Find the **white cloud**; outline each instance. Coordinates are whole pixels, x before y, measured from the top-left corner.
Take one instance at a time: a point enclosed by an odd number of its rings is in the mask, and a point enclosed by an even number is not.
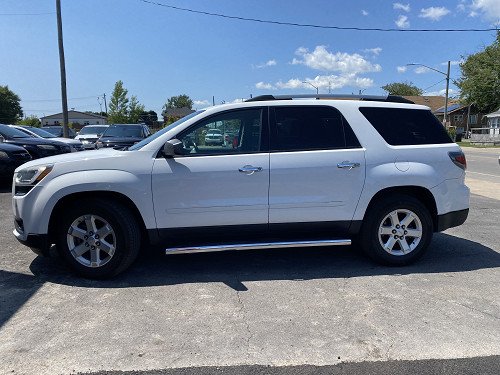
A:
[[[377,72],[382,70],[380,65],[371,63],[358,54],[350,54],[342,52],[332,53],[327,50],[325,46],[317,46],[313,52],[309,52],[306,48],[301,47],[296,50],[296,54],[301,58],[294,58],[292,62],[293,65],[301,64],[313,69],[325,71],[335,71],[347,74],[354,74],[370,72]]]
[[[256,83],[255,86],[258,89],[276,89],[270,83],[266,83],[261,81],[261,82]]]
[[[361,10],[362,15],[364,16],[368,16],[369,14],[370,13],[365,10]]]
[[[393,9],[400,10],[407,12],[410,12],[411,8],[409,3],[405,5],[401,3],[393,3]]]
[[[444,7],[431,7],[427,8],[423,8],[421,9],[419,17],[423,18],[427,18],[433,20],[433,21],[437,21],[444,17],[445,16],[450,13],[450,12],[451,11]]]
[[[208,100],[194,100],[194,102],[193,102],[195,106],[207,106],[211,104]]]
[[[257,65],[254,67],[260,69],[263,68],[272,66],[276,66],[277,65],[277,61],[274,59],[270,60],[268,60],[268,61],[262,64]]]
[[[470,6],[474,13],[479,13],[486,19],[498,25],[500,24],[500,0],[473,0]]]
[[[421,66],[417,66],[419,67],[415,68],[414,72],[417,74],[422,74],[426,73],[430,71],[428,68]]]
[[[383,48],[377,47],[376,48],[366,49],[363,50],[363,52],[367,53],[371,53],[377,56],[381,53],[382,49]]]
[[[395,22],[395,23],[398,27],[403,29],[411,27],[410,26],[410,22],[408,21],[408,17],[404,15],[400,15],[396,21]]]
[[[407,67],[405,66],[397,66],[397,72],[399,73],[403,73],[407,71]]]
[[[445,96],[446,92],[446,90],[445,88],[438,91],[427,92],[423,93],[427,96]],[[449,97],[451,97],[458,93],[457,91],[451,88],[450,87],[448,94]]]
[[[373,79],[365,77],[360,77],[355,74],[348,74],[346,75],[319,75],[313,78],[306,78],[304,79],[294,78],[284,82],[283,81],[279,81],[274,84],[260,82],[260,88],[266,88],[270,90],[281,89],[293,89],[291,90],[303,89],[315,91],[316,89],[312,85],[316,86],[320,90],[325,91],[339,89],[347,86],[351,86],[359,88],[365,88],[372,87],[374,83]]]

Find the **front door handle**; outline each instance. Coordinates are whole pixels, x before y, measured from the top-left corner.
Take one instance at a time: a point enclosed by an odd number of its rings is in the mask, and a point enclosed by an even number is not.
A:
[[[354,168],[360,167],[360,163],[352,162],[348,161],[344,161],[342,162],[337,164],[337,167],[342,169],[346,169],[350,170]]]
[[[248,174],[249,175],[253,174],[253,173],[262,171],[264,169],[261,167],[255,167],[251,165],[246,165],[240,168],[239,167],[239,172]]]

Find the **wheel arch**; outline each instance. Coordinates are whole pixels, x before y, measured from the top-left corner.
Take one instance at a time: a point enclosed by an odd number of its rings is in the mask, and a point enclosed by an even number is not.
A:
[[[364,214],[363,220],[365,220],[368,213],[373,206],[378,202],[382,200],[395,195],[396,194],[402,194],[411,196],[420,201],[427,209],[431,215],[433,226],[433,230],[437,232],[438,226],[438,213],[435,199],[431,191],[425,187],[417,186],[397,186],[383,189],[377,192],[371,199]]]
[[[69,194],[58,200],[52,211],[50,216],[48,229],[49,239],[50,243],[54,243],[56,231],[58,227],[58,218],[63,210],[70,205],[79,200],[92,199],[100,199],[112,200],[118,202],[129,209],[138,223],[142,239],[149,239],[145,223],[139,210],[133,201],[128,197],[122,193],[111,191],[86,191],[84,192],[78,192]]]

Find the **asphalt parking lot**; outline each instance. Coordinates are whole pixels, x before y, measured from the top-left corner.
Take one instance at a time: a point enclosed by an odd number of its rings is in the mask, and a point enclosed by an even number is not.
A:
[[[328,374],[464,373],[497,374],[500,363],[500,189],[500,173],[476,170],[478,174],[469,174],[473,188],[470,215],[465,225],[435,235],[429,253],[417,264],[403,268],[381,267],[370,262],[353,248],[279,250],[166,256],[156,253],[144,254],[128,272],[108,281],[90,281],[71,276],[57,257],[52,259],[37,257],[13,238],[9,187],[0,189],[0,374],[49,374],[83,372],[128,371],[169,374]],[[477,155],[493,160],[494,152]],[[465,150],[469,159],[477,151]]]

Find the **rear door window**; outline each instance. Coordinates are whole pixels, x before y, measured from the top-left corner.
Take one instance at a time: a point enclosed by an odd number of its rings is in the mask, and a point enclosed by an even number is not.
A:
[[[372,125],[388,144],[396,146],[405,145],[439,144],[452,143],[451,139],[438,119],[428,110],[397,108],[367,107],[360,107],[359,110]]]
[[[283,106],[276,106],[271,112],[271,122],[273,126],[271,141],[271,151],[299,151],[333,149],[357,148],[361,147],[356,137],[348,123],[338,110],[329,106],[295,106],[291,107]]]

